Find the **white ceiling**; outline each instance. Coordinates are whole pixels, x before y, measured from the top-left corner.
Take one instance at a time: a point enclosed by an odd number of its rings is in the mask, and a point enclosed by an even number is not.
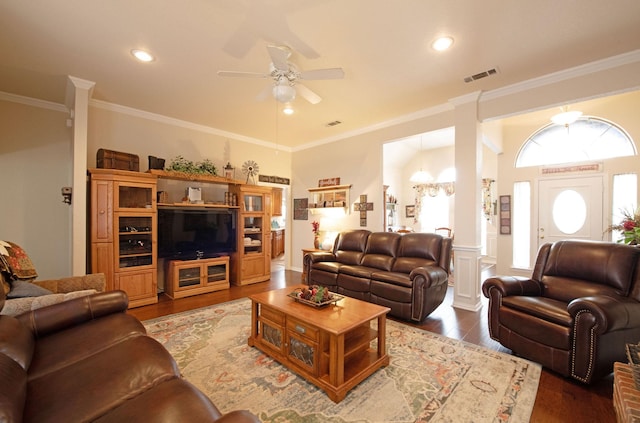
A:
[[[540,0],[536,1],[472,0],[187,0],[2,0],[0,7],[0,91],[63,103],[68,75],[96,82],[92,98],[174,118],[293,148],[336,137],[445,103],[450,99],[476,91],[494,89],[640,48],[640,0]],[[295,50],[290,60],[303,70],[342,67],[346,73],[343,80],[305,81],[305,85],[324,99],[314,106],[297,97],[294,116],[279,116],[275,100],[257,101],[256,97],[270,82],[265,79],[220,78],[218,70],[268,72],[267,44],[286,45]],[[440,54],[429,47],[431,41],[442,33],[456,38],[452,50]],[[129,53],[132,48],[148,48],[158,59],[148,65],[135,62]],[[497,67],[499,74],[467,84],[464,77]],[[339,120],[341,125],[326,127],[328,122]]]

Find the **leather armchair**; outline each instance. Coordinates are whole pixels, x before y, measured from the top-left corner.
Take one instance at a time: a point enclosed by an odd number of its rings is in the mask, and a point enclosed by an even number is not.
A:
[[[625,344],[640,342],[640,248],[616,243],[567,240],[542,245],[531,277],[497,276],[485,280],[482,287],[483,294],[489,299],[489,335],[517,355],[529,359],[563,375],[588,384],[611,373],[614,361],[626,361]]]

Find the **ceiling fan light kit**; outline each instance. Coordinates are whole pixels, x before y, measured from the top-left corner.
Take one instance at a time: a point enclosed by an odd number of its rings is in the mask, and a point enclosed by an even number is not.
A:
[[[282,103],[288,103],[294,100],[296,95],[296,91],[293,87],[285,82],[283,83],[279,83],[273,86],[273,95],[276,100]]]
[[[567,126],[573,123],[581,117],[583,113],[580,111],[569,111],[563,108],[561,113],[559,113],[551,117],[551,120],[554,124]]]
[[[291,51],[288,47],[270,45],[266,47],[272,62],[269,65],[269,73],[262,73],[235,71],[218,71],[218,76],[229,77],[243,77],[273,79],[272,95],[278,102],[285,103],[293,101],[297,94],[312,104],[318,104],[322,99],[320,96],[299,82],[301,80],[316,80],[339,79],[344,78],[344,71],[340,68],[336,68],[318,69],[306,71],[300,71],[296,65],[287,61],[291,55]],[[257,97],[261,99],[262,95]]]

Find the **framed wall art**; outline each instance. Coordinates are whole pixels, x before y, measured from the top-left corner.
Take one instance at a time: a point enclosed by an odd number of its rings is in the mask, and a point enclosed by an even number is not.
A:
[[[511,195],[501,195],[499,198],[500,227],[500,234],[511,235]]]
[[[415,205],[407,205],[406,208],[406,218],[415,217]]]

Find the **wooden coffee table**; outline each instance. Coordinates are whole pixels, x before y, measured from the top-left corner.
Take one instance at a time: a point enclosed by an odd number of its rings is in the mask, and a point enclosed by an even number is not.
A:
[[[248,345],[255,347],[312,383],[325,391],[330,399],[337,403],[344,399],[348,391],[380,368],[389,364],[389,357],[385,350],[386,315],[390,310],[389,308],[346,297],[336,303],[319,308],[300,303],[287,296],[297,288],[295,286],[282,289],[251,295],[252,307],[251,335],[248,339]],[[370,326],[373,320],[377,320],[377,330]],[[377,339],[377,347],[372,348],[370,342]]]

